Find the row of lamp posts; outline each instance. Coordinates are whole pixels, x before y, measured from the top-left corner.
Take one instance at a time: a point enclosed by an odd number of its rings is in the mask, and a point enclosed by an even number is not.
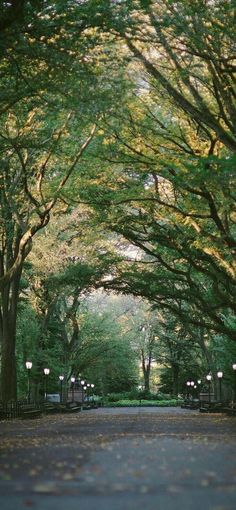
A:
[[[187,381],[186,386],[187,384],[187,388],[188,394],[187,392],[187,397],[189,400],[189,394],[191,389],[194,390],[198,389],[197,388],[197,384],[193,381]],[[197,383],[200,384],[201,384],[201,380],[198,380]]]
[[[82,403],[84,400],[84,392],[88,391],[88,396],[91,387],[92,391],[95,386],[93,383],[88,383],[84,380],[82,378],[79,382],[81,386],[82,396]],[[72,376],[70,380],[71,380],[72,397],[72,401],[74,402],[74,398],[75,382],[76,380],[74,376]]]
[[[30,361],[26,361],[26,367],[28,374],[28,386],[27,397],[28,403],[30,403],[31,395],[30,376],[30,372],[32,368],[32,362]],[[45,377],[45,400],[47,400],[47,377],[50,373],[50,369],[48,368],[44,368],[43,370]]]
[[[217,377],[219,382],[219,400],[221,403],[222,397],[222,383],[223,373],[220,369],[217,373]],[[206,375],[206,380],[208,384],[208,394],[209,404],[211,401],[211,386],[212,376],[210,373]],[[192,387],[192,389],[197,389],[197,384],[199,385],[200,385],[202,381],[198,380],[196,385],[195,381],[187,381],[187,385],[188,391],[187,398],[189,398],[189,391]],[[234,373],[234,400],[236,403],[236,363],[232,365],[232,366]]]
[[[84,392],[90,389],[91,388],[92,390],[95,386],[94,384],[86,383],[85,379],[80,381],[82,393],[82,403],[84,400]],[[75,386],[76,378],[73,376],[72,375],[70,379],[71,383],[72,397],[72,402],[74,402]],[[64,375],[59,375],[60,385],[60,403],[62,403],[63,391],[63,387]],[[44,372],[45,374],[45,370],[44,368]],[[47,396],[47,391],[46,394]]]
[[[26,367],[28,374],[28,384],[27,399],[29,404],[30,402],[31,394],[30,389],[31,391],[30,382],[30,372],[32,368],[32,362],[30,361],[26,361]],[[80,381],[80,382],[82,389],[82,403],[84,399],[84,392],[88,390],[92,389],[96,386],[94,384],[86,383],[85,379]],[[49,376],[50,372],[50,368],[44,368],[43,370],[45,377],[45,399],[47,402],[48,388],[47,384],[48,380],[47,376]],[[63,395],[63,387],[64,375],[60,374],[62,375],[59,375],[60,387],[60,403],[62,403]],[[73,375],[70,380],[71,380],[72,396],[72,401],[74,402],[75,378]]]
[[[222,397],[222,383],[223,373],[220,369],[217,373],[217,377],[219,382],[219,400],[221,403]],[[209,404],[211,401],[211,386],[212,376],[209,372],[209,374],[207,374],[206,378],[208,385],[208,396]]]

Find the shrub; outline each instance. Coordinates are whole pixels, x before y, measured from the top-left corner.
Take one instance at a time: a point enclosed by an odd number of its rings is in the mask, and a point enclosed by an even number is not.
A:
[[[184,401],[181,399],[157,400],[147,400],[143,399],[142,401],[141,399],[141,405],[147,406],[150,407],[162,407],[177,406],[179,405]],[[132,407],[139,406],[140,404],[140,400],[134,400],[122,399],[120,400],[111,402],[106,404],[110,407]]]
[[[160,401],[178,400],[177,398],[172,396],[168,394],[164,394],[160,392],[156,394],[152,393],[148,391],[141,391],[141,392],[135,389],[129,392],[111,393],[107,394],[104,400],[111,403],[126,400],[133,401],[138,401],[141,399],[147,401],[157,401],[162,402]]]
[[[109,402],[116,402],[120,400],[122,400],[129,399],[130,397],[129,392],[122,392],[120,393],[110,393],[106,395],[105,400]]]
[[[90,400],[95,402],[98,403],[103,401],[102,397],[98,395],[92,395],[90,398]]]

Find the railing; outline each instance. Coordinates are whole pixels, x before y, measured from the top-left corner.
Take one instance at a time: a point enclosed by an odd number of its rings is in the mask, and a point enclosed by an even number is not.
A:
[[[21,417],[23,413],[23,410],[29,405],[27,400],[25,398],[24,400],[10,401],[6,403],[0,401],[0,420],[10,420],[16,418]],[[30,405],[35,408],[40,408],[40,404],[35,402]]]
[[[102,405],[102,403],[96,404],[97,402],[87,401],[82,404],[77,402],[77,407],[76,402],[68,401],[64,404],[58,403],[53,403],[42,401],[29,403],[27,399],[23,399],[25,400],[11,401],[6,403],[0,401],[0,420],[10,420],[16,418],[37,417],[42,414],[47,414],[50,412],[68,412],[70,409],[70,404],[76,406],[76,409],[88,409],[100,406]]]

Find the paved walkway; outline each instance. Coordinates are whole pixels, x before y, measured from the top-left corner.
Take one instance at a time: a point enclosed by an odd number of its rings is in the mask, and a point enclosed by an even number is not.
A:
[[[30,507],[39,510],[127,510],[236,510],[236,468],[235,457],[236,435],[236,419],[219,415],[203,415],[195,411],[182,410],[178,408],[137,408],[103,409],[69,415],[56,415],[28,421],[17,420],[10,422],[0,422],[0,498],[1,510],[22,510]]]

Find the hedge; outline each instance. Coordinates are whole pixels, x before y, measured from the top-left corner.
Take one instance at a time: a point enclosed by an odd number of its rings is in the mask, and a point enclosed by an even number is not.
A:
[[[183,399],[179,399],[161,400],[163,401],[155,400],[157,401],[149,400],[128,400],[124,399],[126,400],[120,400],[116,402],[104,402],[105,407],[136,407],[141,405],[147,407],[162,407],[179,406],[183,403]]]

